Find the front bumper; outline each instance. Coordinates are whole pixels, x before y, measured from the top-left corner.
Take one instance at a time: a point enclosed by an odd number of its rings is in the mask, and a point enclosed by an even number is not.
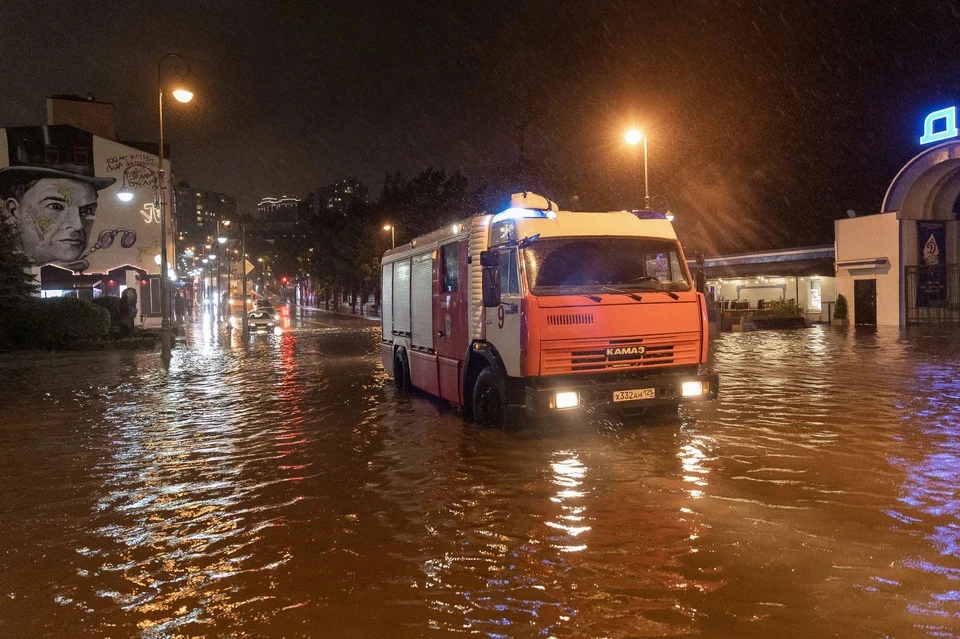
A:
[[[598,376],[583,377],[577,376],[534,378],[524,388],[524,405],[527,413],[534,415],[548,415],[576,414],[586,411],[636,410],[644,408],[716,400],[719,389],[719,375],[711,370],[701,368],[687,371],[672,371],[659,374],[639,376],[618,376],[614,379]],[[555,408],[557,393],[577,393],[577,406],[568,408]],[[683,393],[685,381],[688,389],[697,387],[693,383],[700,383],[701,393],[694,395]],[[623,399],[624,396],[643,396],[636,399]],[[615,401],[615,394],[619,395],[620,401]],[[636,391],[629,394],[623,391]]]

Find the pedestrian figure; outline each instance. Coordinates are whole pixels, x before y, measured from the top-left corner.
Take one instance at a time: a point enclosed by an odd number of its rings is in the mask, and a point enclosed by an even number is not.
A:
[[[183,322],[185,309],[185,301],[179,290],[177,292],[175,298],[175,304],[174,302],[176,320],[181,323]]]
[[[129,337],[133,335],[137,311],[137,293],[136,289],[132,287],[128,287],[123,292],[121,296],[121,302],[119,311],[120,319],[120,329],[121,337]]]

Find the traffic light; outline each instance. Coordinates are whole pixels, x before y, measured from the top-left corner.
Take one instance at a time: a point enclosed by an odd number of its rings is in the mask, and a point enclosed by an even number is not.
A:
[[[285,284],[288,282],[288,278],[286,276],[282,276],[281,279],[281,283]]]

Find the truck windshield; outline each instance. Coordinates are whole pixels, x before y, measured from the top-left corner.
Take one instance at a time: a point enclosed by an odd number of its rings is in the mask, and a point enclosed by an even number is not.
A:
[[[626,292],[661,291],[688,291],[691,286],[688,271],[682,260],[679,244],[672,240],[633,237],[579,237],[575,238],[541,238],[523,250],[527,279],[530,290],[536,295],[553,295],[595,293],[609,293],[611,288]]]

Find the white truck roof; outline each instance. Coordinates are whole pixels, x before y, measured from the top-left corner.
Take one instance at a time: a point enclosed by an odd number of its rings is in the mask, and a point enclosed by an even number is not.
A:
[[[641,219],[635,213],[623,211],[609,212],[594,212],[548,211],[544,216],[528,217],[521,213],[513,215],[513,208],[491,217],[490,224],[495,226],[510,219],[515,227],[516,240],[538,234],[541,238],[556,237],[616,236],[649,237],[676,240],[677,236],[671,223],[663,217],[655,217],[648,219]],[[493,233],[490,239],[492,244],[497,242],[497,234]]]
[[[677,236],[671,223],[663,217],[657,216],[642,219],[635,213],[624,211],[601,212],[537,211],[511,208],[495,215],[483,215],[446,226],[386,252],[383,257],[384,264],[410,253],[412,248],[415,253],[426,252],[455,238],[466,239],[470,236],[471,229],[495,227],[489,239],[490,246],[499,243],[500,228],[514,240],[539,234],[541,238],[558,237],[616,236],[623,237],[648,237],[661,239],[676,240]]]

